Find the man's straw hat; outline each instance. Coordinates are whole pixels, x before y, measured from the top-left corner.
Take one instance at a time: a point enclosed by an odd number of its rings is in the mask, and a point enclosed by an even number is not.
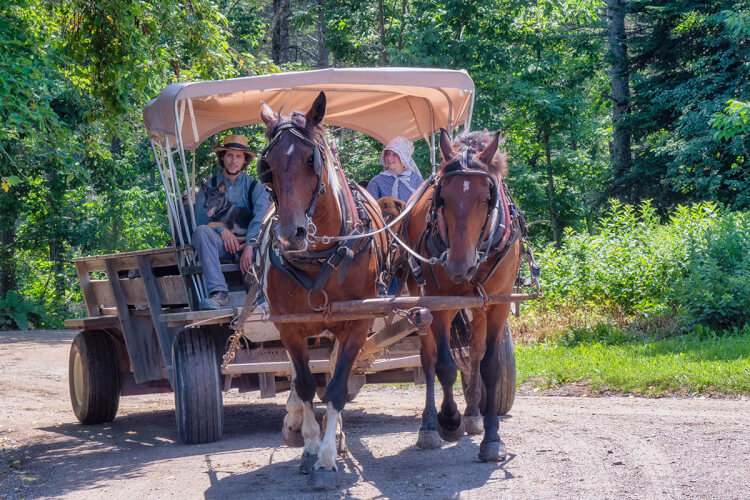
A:
[[[246,136],[242,135],[227,135],[224,139],[223,145],[217,146],[214,148],[214,152],[218,153],[223,151],[232,150],[240,151],[244,152],[248,161],[252,160],[257,154],[248,148],[248,141]]]

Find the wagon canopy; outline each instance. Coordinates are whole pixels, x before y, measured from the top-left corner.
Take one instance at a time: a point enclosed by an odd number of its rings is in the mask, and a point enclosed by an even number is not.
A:
[[[170,84],[144,108],[144,120],[150,139],[163,146],[167,140],[173,148],[181,138],[183,149],[192,151],[213,134],[229,128],[260,123],[260,102],[264,101],[277,111],[307,110],[320,91],[325,91],[327,98],[325,124],[344,127],[364,133],[384,143],[399,135],[414,141],[421,138],[428,139],[442,127],[451,130],[470,123],[475,87],[466,71],[413,68],[361,68],[357,69],[330,69],[284,73],[224,80]]]

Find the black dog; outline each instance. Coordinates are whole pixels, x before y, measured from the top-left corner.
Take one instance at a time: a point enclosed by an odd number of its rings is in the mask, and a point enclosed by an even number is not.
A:
[[[226,197],[226,185],[223,180],[217,187],[211,187],[202,182],[201,188],[204,193],[205,197],[204,207],[207,215],[212,221],[209,225],[220,223],[237,235],[243,235],[247,233],[247,228],[252,218],[252,214],[249,209],[237,207],[234,203],[229,202]]]

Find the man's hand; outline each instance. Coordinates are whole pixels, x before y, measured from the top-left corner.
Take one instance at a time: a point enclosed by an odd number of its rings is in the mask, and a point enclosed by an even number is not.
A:
[[[231,254],[239,252],[240,244],[236,236],[230,230],[226,229],[220,233],[220,236],[226,251]]]
[[[242,253],[240,260],[240,268],[243,275],[247,273],[252,265],[252,263],[254,252],[254,247],[250,245],[246,245]]]

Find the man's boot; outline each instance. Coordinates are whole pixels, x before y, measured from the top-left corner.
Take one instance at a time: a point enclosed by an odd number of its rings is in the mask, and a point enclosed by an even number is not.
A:
[[[229,293],[226,291],[213,291],[208,298],[205,298],[201,300],[199,305],[201,310],[215,310],[225,308],[229,306]]]

